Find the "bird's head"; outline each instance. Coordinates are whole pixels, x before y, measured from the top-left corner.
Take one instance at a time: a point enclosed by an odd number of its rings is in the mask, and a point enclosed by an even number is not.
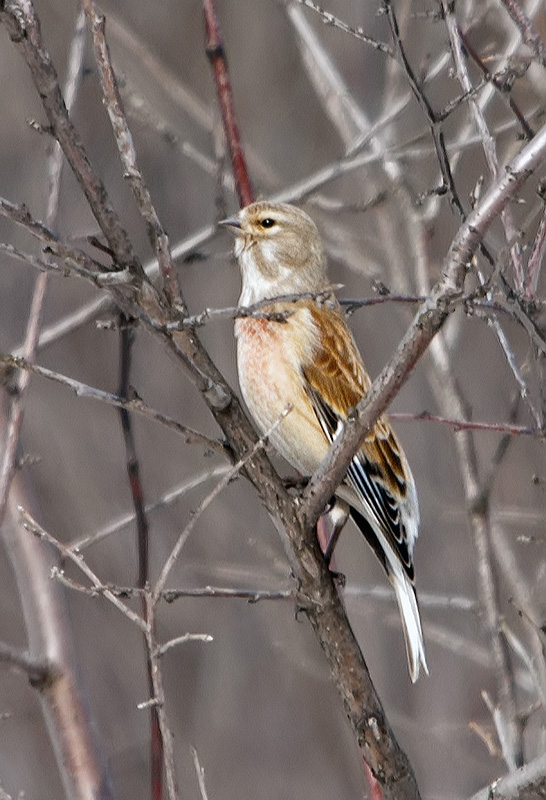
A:
[[[325,258],[321,238],[315,223],[304,211],[292,205],[260,201],[244,207],[235,217],[221,222],[235,234],[235,253],[241,269],[243,286],[241,302],[246,305],[279,295],[322,291],[328,287]]]

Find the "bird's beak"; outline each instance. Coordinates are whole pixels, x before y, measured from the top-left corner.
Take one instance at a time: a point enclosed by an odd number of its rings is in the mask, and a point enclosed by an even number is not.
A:
[[[231,218],[227,218],[218,222],[220,226],[226,227],[231,230],[232,233],[236,234],[241,228],[241,223],[237,217],[233,217]]]

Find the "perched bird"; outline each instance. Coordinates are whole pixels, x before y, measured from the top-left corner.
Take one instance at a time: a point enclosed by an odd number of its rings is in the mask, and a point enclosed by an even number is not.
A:
[[[235,324],[239,380],[243,398],[261,433],[268,432],[290,404],[292,409],[270,435],[270,441],[280,454],[303,475],[310,477],[321,463],[351,410],[364,396],[372,384],[328,279],[326,261],[320,234],[312,219],[303,211],[291,205],[260,201],[243,208],[236,217],[223,221],[235,235],[235,252],[242,274],[242,291],[239,302],[242,307],[272,299],[260,308],[264,315],[238,318]],[[350,514],[382,564],[395,591],[402,619],[411,680],[416,681],[421,667],[427,672],[421,624],[414,584],[413,550],[418,533],[419,513],[415,483],[403,451],[386,417],[381,417],[356,454],[336,495],[349,506]],[[294,301],[292,295],[308,295]],[[320,292],[322,301],[314,299]]]

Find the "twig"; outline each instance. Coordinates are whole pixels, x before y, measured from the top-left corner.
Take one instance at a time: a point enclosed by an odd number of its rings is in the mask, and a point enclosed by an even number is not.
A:
[[[492,75],[479,55],[474,49],[467,36],[459,29],[459,35],[468,53],[484,74],[488,79],[490,85],[501,98],[505,100],[518,121],[524,135],[529,140],[533,138],[534,132],[530,126],[511,95],[506,93],[505,83],[502,79],[506,73],[510,74],[511,68],[508,60],[504,70]],[[519,35],[517,44],[519,45]]]
[[[423,412],[415,414],[400,412],[392,412],[388,414],[390,419],[400,421],[426,421],[446,425],[453,428],[456,432],[464,430],[470,431],[473,430],[513,435],[519,435],[539,437],[543,435],[543,429],[505,423],[499,423],[477,422],[465,420],[458,420]]]
[[[520,769],[496,780],[472,796],[469,800],[538,800],[546,795],[546,755],[541,755],[536,759]]]
[[[544,67],[546,67],[546,46],[540,35],[525,12],[516,0],[500,0],[521,33],[523,41],[530,47],[538,61]]]
[[[475,96],[471,96],[472,86],[464,58],[460,31],[450,4],[443,0],[443,9],[456,71],[462,90],[469,94],[469,101],[476,125],[481,136],[484,152],[489,169],[493,178],[497,179],[500,173],[494,140],[488,128],[484,114]],[[500,212],[507,242],[509,243],[517,289],[523,289],[523,267],[521,251],[513,218],[510,208],[507,206]]]
[[[205,471],[177,486],[173,487],[155,500],[145,505],[145,511],[147,515],[159,508],[168,506],[187,494],[191,490],[199,486],[205,481],[223,475],[231,469],[231,465],[224,465]],[[115,519],[102,528],[93,533],[72,541],[70,545],[71,549],[77,552],[92,546],[106,538],[115,534],[135,520],[135,512],[130,512]]]
[[[77,248],[68,246],[58,238],[48,226],[36,220],[24,205],[16,205],[5,199],[0,198],[0,215],[5,217],[20,225],[45,245],[46,249],[56,257],[63,260],[66,269],[72,269],[79,275],[91,280],[100,288],[106,276],[100,272],[105,268],[83,251]],[[116,272],[111,278],[122,283],[125,273]],[[50,270],[59,269],[51,263]]]
[[[352,27],[318,5],[310,0],[295,0],[296,2],[320,15],[324,24],[336,28],[365,43],[370,45],[375,49],[391,57],[395,57],[393,51],[387,44],[380,42],[365,34],[362,28],[358,28]]]
[[[208,796],[206,790],[204,775],[204,768],[201,766],[197,752],[197,751],[193,745],[190,749],[197,777],[201,800],[208,800]]]
[[[85,576],[89,579],[93,586],[97,588],[103,585],[97,576],[91,569],[85,561],[82,555],[78,554],[55,538],[39,525],[35,519],[24,509],[19,507],[20,520],[23,527],[31,533],[50,544],[64,557],[72,561]],[[107,599],[132,622],[144,632],[148,627],[143,619],[120,600],[114,593],[107,589],[100,593]]]
[[[232,90],[224,47],[220,32],[215,4],[215,0],[203,0],[203,4],[206,33],[206,53],[212,67],[217,93],[218,101],[222,116],[224,131],[230,155],[235,183],[241,208],[254,201],[254,192],[251,184],[236,117]]]
[[[92,167],[79,136],[71,121],[61,94],[57,73],[42,41],[40,24],[31,0],[14,0],[11,4],[3,7],[2,18],[12,40],[28,65],[52,130],[85,195],[91,209],[115,257],[116,265],[121,269],[128,268],[138,282],[142,282],[146,277],[126,233],[109,201],[105,186]]]
[[[165,707],[165,697],[162,672],[159,663],[160,657],[158,644],[155,638],[155,633],[152,626],[148,625],[146,629],[146,635],[147,649],[151,666],[150,675],[152,682],[153,693],[150,698],[150,706],[156,710],[163,746],[163,759],[167,792],[169,800],[178,800],[178,791],[176,778],[173,739]],[[150,592],[146,591],[143,596],[147,605],[146,619],[153,619],[155,602]]]
[[[182,436],[187,444],[198,444],[204,446],[207,451],[211,450],[220,454],[226,455],[226,448],[223,443],[208,437],[183,425],[176,420],[152,408],[139,398],[135,397],[128,399],[88,385],[50,369],[29,362],[23,358],[7,354],[0,354],[0,365],[11,366],[43,377],[47,379],[68,387],[79,397],[92,399],[119,408],[123,408],[141,415],[149,419],[154,420]]]
[[[213,637],[209,634],[195,634],[187,633],[172,639],[161,645],[157,649],[157,656],[161,657],[169,650],[181,644],[184,644],[190,641],[199,641],[209,643],[213,641]]]
[[[167,236],[161,224],[139,167],[131,133],[128,126],[121,98],[112,66],[108,46],[104,35],[105,17],[98,14],[92,0],[81,0],[91,27],[95,51],[95,58],[100,72],[102,92],[118,148],[124,171],[124,176],[129,180],[134,197],[146,226],[151,245],[155,252],[163,280],[163,286],[167,299],[172,307],[185,313]]]
[[[531,299],[535,297],[537,290],[540,273],[546,250],[546,206],[543,211],[538,229],[528,261],[524,284],[524,291],[527,298]]]
[[[137,577],[137,587],[142,590],[149,585],[149,527],[144,498],[139,460],[137,454],[131,415],[124,406],[118,408],[125,449],[127,473],[136,523],[136,538],[138,558]],[[163,790],[163,744],[157,706],[153,705],[150,708],[150,780],[151,800],[162,800]],[[124,316],[120,315],[120,329],[119,340],[120,344],[119,365],[120,375],[119,394],[123,397],[129,397],[133,392],[130,382],[130,377],[135,329]],[[141,614],[148,628],[155,637],[156,614],[148,615],[149,608],[145,596],[141,595]],[[148,688],[151,697],[154,693],[151,653],[146,645],[146,657]],[[145,645],[147,640],[145,632]]]
[[[283,420],[291,410],[290,404],[266,434],[257,441],[249,452],[236,463],[209,494],[205,497],[180,535],[165,563],[153,590],[153,600],[155,605],[163,592],[169,574],[199,517],[213,501],[241,471],[245,466],[264,446],[268,438]]]

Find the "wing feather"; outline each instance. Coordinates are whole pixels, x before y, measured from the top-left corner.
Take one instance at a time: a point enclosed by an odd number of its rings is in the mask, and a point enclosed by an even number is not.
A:
[[[389,574],[391,560],[381,551],[384,547],[378,539],[379,532],[399,560],[408,578],[413,582],[412,543],[400,510],[408,491],[407,466],[395,435],[386,419],[381,418],[351,462],[345,481],[353,490],[359,501],[359,507],[355,509],[359,518],[367,520],[367,528],[363,532]],[[365,395],[371,383],[341,311],[310,305],[310,310],[319,333],[312,357],[302,368],[306,391],[321,428],[330,442],[338,435],[349,413]]]

